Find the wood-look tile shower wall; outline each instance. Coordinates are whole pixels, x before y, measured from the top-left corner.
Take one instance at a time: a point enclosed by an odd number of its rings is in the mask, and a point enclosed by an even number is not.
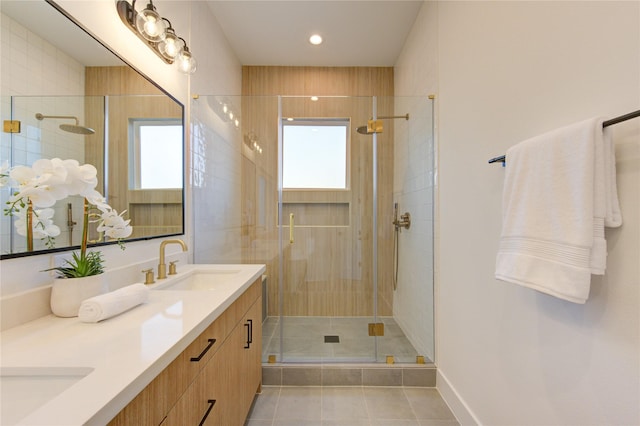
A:
[[[179,105],[138,73],[129,67],[123,66],[85,67],[85,117],[87,125],[96,130],[96,135],[87,138],[85,153],[85,162],[97,165],[99,178],[98,189],[104,191],[102,180],[104,163],[104,147],[102,143],[96,143],[104,140],[104,131],[109,135],[108,148],[109,168],[108,183],[108,200],[111,206],[119,212],[126,210],[133,226],[133,237],[140,237],[181,233],[183,220],[182,189],[137,190],[129,187],[129,129],[130,119],[157,118],[167,118],[182,119],[182,111]],[[105,113],[104,108],[104,96],[109,96],[107,113],[109,129],[104,128]],[[137,95],[155,95],[146,97]]]
[[[250,132],[262,147],[262,155],[247,151],[243,159],[243,238],[247,241],[276,240],[278,231],[273,219],[277,217],[277,96],[304,96],[300,98],[283,98],[281,114],[298,118],[349,118],[351,122],[349,170],[350,189],[346,191],[286,191],[283,195],[283,216],[288,217],[290,211],[295,214],[295,244],[288,245],[288,227],[283,227],[284,285],[283,314],[297,316],[367,316],[373,314],[374,295],[373,286],[373,268],[377,266],[378,282],[378,315],[392,315],[393,229],[391,224],[393,211],[393,121],[385,121],[384,133],[378,135],[377,198],[378,229],[373,229],[373,189],[372,136],[358,134],[355,128],[366,124],[373,113],[371,96],[377,96],[377,115],[395,115],[393,101],[393,68],[381,67],[291,67],[245,66],[243,70],[242,97],[242,133],[246,141]],[[252,259],[266,261],[268,268],[268,315],[278,315],[278,261],[275,257],[270,259]],[[348,98],[321,99],[311,103],[309,96],[344,96]],[[373,237],[378,240],[378,259],[373,259]],[[269,218],[265,225],[259,215]]]

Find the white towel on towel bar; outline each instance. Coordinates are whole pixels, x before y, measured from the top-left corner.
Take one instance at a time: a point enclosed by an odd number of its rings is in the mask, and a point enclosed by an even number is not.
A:
[[[102,295],[97,296],[84,300],[80,306],[78,315],[79,319],[83,322],[95,323],[110,318],[126,311],[147,301],[149,296],[149,290],[143,283],[136,283]]]
[[[576,303],[585,303],[589,295],[591,274],[604,274],[607,254],[604,226],[618,227],[622,223],[615,181],[615,158],[609,129],[602,129],[603,118],[592,118],[524,141],[508,149],[503,198],[503,225],[496,262],[496,278],[528,287]]]

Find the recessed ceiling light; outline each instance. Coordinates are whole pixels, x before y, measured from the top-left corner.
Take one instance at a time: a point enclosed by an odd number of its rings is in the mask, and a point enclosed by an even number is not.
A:
[[[322,37],[316,33],[309,38],[309,42],[314,45],[320,45],[323,41]]]

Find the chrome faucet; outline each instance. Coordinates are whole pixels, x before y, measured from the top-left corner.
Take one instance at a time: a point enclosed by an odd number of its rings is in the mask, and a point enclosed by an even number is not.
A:
[[[167,278],[166,270],[165,255],[165,249],[166,245],[171,244],[177,244],[181,245],[183,252],[188,250],[186,245],[183,240],[177,239],[166,240],[162,241],[160,245],[160,249],[158,269],[158,274],[157,279],[163,279]]]

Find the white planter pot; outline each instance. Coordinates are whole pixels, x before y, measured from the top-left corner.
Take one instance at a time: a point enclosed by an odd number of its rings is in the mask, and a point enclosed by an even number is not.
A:
[[[57,279],[53,281],[50,304],[52,312],[57,316],[62,317],[77,317],[81,302],[87,299],[108,292],[108,286],[103,274],[93,276],[78,278]]]

